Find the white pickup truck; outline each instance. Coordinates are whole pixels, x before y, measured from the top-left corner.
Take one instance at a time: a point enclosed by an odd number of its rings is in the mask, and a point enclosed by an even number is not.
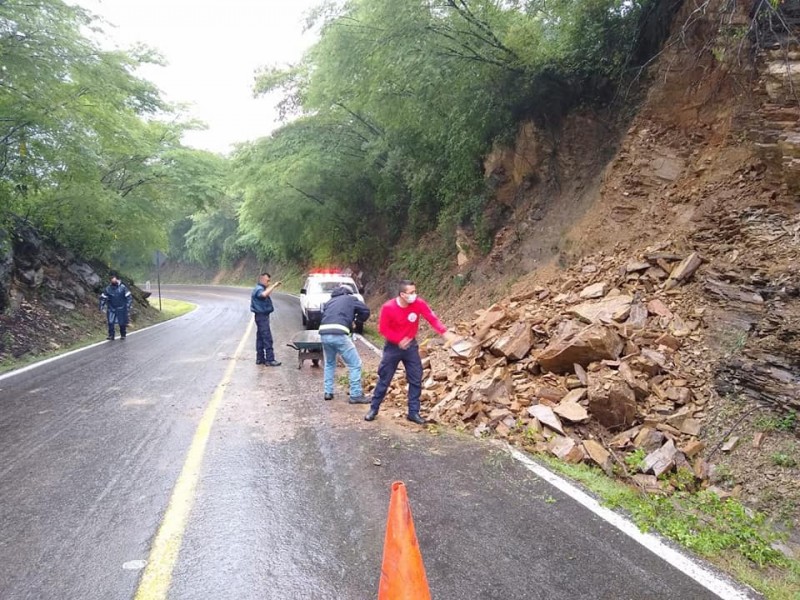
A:
[[[332,291],[342,285],[349,287],[357,298],[363,302],[363,297],[352,277],[343,274],[327,272],[323,273],[310,273],[306,279],[303,287],[300,291],[300,303],[302,315],[302,323],[306,330],[319,329],[322,313],[322,306],[330,299]],[[356,324],[356,333],[362,333],[363,324]]]

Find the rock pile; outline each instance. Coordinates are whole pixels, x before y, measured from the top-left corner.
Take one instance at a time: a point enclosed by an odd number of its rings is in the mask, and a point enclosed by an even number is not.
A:
[[[562,273],[559,279],[511,296],[477,313],[472,321],[457,324],[463,339],[448,349],[434,343],[424,344],[423,407],[432,421],[481,435],[491,434],[567,461],[593,463],[610,473],[626,476],[650,491],[669,491],[670,481],[676,487],[710,485],[711,460],[721,452],[734,454],[738,438],[734,430],[715,430],[721,399],[729,397],[751,401],[748,411],[768,408],[790,417],[800,409],[800,271],[800,213],[761,205],[740,208],[720,206],[698,221],[685,250],[667,242],[649,247],[639,255],[618,247],[614,253],[590,255]],[[407,384],[401,374],[393,383],[386,400],[405,410]]]
[[[601,255],[584,258],[561,282],[550,287],[539,286],[481,310],[473,322],[459,324],[458,330],[465,337],[448,349],[423,345],[425,374],[422,400],[432,421],[473,430],[477,436],[487,432],[532,445],[537,451],[548,452],[568,462],[593,462],[606,471],[629,475],[645,488],[659,488],[657,477],[677,468],[686,468],[701,480],[708,477],[708,465],[698,456],[704,447],[699,439],[704,409],[710,394],[711,368],[703,359],[703,308],[694,308],[682,287],[704,261],[697,253],[681,255],[656,247],[642,256],[627,260]],[[405,405],[406,383],[402,377],[396,378],[386,400]]]

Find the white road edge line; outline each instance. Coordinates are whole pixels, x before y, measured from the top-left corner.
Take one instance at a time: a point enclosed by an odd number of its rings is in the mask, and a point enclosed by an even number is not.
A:
[[[619,514],[601,505],[592,497],[567,481],[534,461],[524,454],[507,443],[497,442],[514,458],[542,479],[555,487],[632,539],[713,593],[726,600],[752,600],[755,596],[745,591],[739,586],[724,579],[692,558],[680,552],[663,541],[656,535],[641,531],[636,525]],[[370,349],[380,356],[381,351],[362,336],[355,336]]]
[[[499,446],[504,447],[509,454],[542,479],[555,487],[622,532],[713,593],[726,600],[751,600],[755,597],[700,564],[695,560],[666,544],[656,535],[640,531],[636,525],[617,513],[601,505],[593,498],[564,479],[548,470],[505,442],[495,442]]]
[[[104,344],[113,343],[122,344],[121,340],[117,339],[112,342],[105,340],[86,346],[36,362],[21,368],[0,375],[0,381],[26,372],[35,369],[64,358],[90,349]],[[137,334],[175,321],[184,317],[186,315],[181,316],[149,326],[145,328],[127,332],[127,338]]]
[[[379,356],[382,354],[381,350],[374,345],[362,335],[354,334],[354,338],[359,341],[360,341],[366,346],[374,353]]]

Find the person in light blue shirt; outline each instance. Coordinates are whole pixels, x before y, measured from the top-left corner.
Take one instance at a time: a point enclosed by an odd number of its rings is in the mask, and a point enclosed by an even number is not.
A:
[[[270,285],[271,277],[269,273],[265,272],[260,275],[258,283],[251,293],[251,300],[250,309],[254,314],[256,326],[256,364],[272,367],[276,367],[282,364],[274,358],[273,340],[270,327],[270,314],[275,310],[270,296],[275,289],[281,285],[281,280]]]

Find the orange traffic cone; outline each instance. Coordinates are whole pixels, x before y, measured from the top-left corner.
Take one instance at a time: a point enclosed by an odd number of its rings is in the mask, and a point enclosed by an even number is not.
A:
[[[391,487],[392,491],[389,508],[386,531],[381,576],[379,585],[378,600],[430,600],[431,598],[426,575],[416,536],[405,485],[401,482],[394,482]]]

